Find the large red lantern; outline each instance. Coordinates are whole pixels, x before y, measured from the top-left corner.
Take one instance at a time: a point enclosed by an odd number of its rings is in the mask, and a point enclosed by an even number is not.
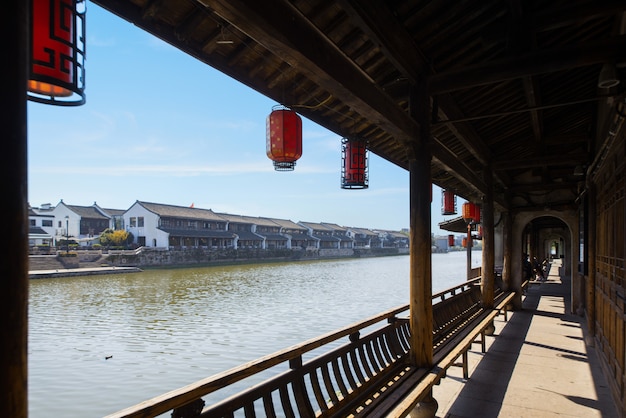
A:
[[[455,244],[455,239],[454,235],[450,234],[449,236],[448,234],[448,247],[453,247]]]
[[[28,89],[28,99],[37,102],[56,105],[69,106],[81,105],[85,103],[85,73],[84,69],[85,51],[85,22],[86,0],[31,0],[31,41]]]
[[[291,171],[295,169],[296,162],[302,155],[302,122],[297,112],[284,108],[273,110],[267,119],[266,128],[266,152],[268,157],[274,161],[274,167],[276,171]]]
[[[342,141],[342,171],[341,188],[346,189],[364,189],[368,188],[368,175],[367,152],[366,141],[357,139],[352,139],[344,138]]]
[[[453,215],[457,213],[456,199],[456,195],[452,191],[448,190],[442,190],[442,215]]]
[[[465,222],[469,224],[480,223],[481,218],[480,213],[480,207],[476,204],[469,202],[465,202],[462,207],[462,217],[465,221]]]

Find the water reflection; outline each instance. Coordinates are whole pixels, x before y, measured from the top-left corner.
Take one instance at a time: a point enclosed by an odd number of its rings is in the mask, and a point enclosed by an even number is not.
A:
[[[52,416],[77,417],[102,416],[256,358],[360,320],[408,301],[409,256],[383,258],[146,271],[141,273],[57,279],[31,280],[29,314],[29,416],[36,418]],[[445,288],[464,280],[465,257],[463,253],[433,254],[434,291]]]

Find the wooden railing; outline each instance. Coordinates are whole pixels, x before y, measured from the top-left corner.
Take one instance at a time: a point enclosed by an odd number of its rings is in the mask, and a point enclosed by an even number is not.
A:
[[[259,409],[258,414],[265,416],[345,416],[364,401],[363,395],[373,395],[372,391],[385,390],[385,382],[391,378],[398,380],[410,375],[417,380],[428,371],[413,373],[407,365],[409,349],[409,331],[407,318],[398,315],[408,313],[409,305],[403,305],[340,329],[231,369],[109,415],[107,418],[154,417],[173,410],[172,417],[209,416],[234,416],[233,410],[241,410],[244,416],[255,416],[254,409]],[[433,295],[435,351],[448,340],[458,345],[457,330],[480,314],[479,285],[480,277],[460,284]],[[236,383],[261,374],[268,376],[264,381],[251,383],[249,388],[205,408],[201,398]],[[465,342],[459,355],[465,354],[481,327],[471,336],[461,336]],[[442,359],[451,352],[441,350],[437,358]],[[365,330],[369,334],[360,337]]]

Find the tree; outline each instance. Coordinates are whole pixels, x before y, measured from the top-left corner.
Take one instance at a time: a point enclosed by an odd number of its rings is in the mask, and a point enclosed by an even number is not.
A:
[[[100,243],[105,246],[125,246],[133,241],[133,235],[125,230],[114,230],[107,228],[101,233],[100,238]]]

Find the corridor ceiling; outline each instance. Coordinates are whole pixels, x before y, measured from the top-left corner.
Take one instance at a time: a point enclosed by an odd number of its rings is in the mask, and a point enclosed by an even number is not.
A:
[[[91,0],[93,2],[281,104],[341,136],[366,138],[370,152],[408,170],[411,144],[420,141],[420,123],[410,115],[410,99],[425,85],[430,99],[430,131],[432,135],[432,182],[478,204],[492,179],[497,210],[529,210],[571,208],[585,181],[585,172],[591,170],[609,141],[619,112],[624,112],[624,83],[601,89],[598,82],[603,64],[610,64],[624,81],[626,73],[626,1],[585,0],[297,0]]]

